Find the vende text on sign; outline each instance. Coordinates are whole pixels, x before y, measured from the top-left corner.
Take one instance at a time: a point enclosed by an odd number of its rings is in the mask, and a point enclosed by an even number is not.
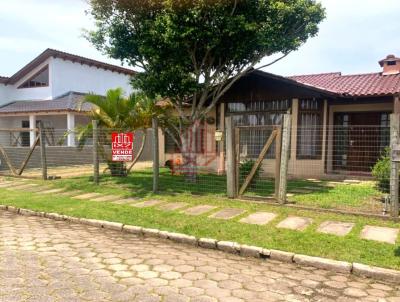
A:
[[[132,161],[133,159],[133,143],[134,137],[133,133],[121,133],[113,132],[112,135],[112,161]]]

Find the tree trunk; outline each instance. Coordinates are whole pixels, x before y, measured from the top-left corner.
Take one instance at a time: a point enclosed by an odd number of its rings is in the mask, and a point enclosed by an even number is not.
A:
[[[138,160],[143,152],[146,141],[147,135],[146,130],[144,130],[143,133],[142,139],[142,143],[137,155],[129,167],[128,166],[127,173],[129,174],[131,170]]]
[[[197,157],[196,150],[196,134],[199,127],[195,124],[185,130],[181,136],[182,146],[182,153],[183,161],[182,170],[184,174],[187,181],[193,183],[197,181],[197,160],[196,155]]]

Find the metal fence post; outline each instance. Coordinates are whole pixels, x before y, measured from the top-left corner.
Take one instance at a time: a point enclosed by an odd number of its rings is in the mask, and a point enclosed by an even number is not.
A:
[[[399,162],[394,161],[391,157],[390,178],[390,191],[391,213],[391,217],[399,217]],[[392,152],[395,148],[395,146],[399,144],[400,118],[400,114],[390,114],[390,144]]]
[[[288,166],[290,150],[291,125],[291,114],[285,114],[283,118],[282,140],[281,143],[281,155],[280,174],[278,199],[279,203],[286,203],[287,184],[288,170]]]
[[[99,161],[98,144],[99,140],[98,135],[98,121],[96,120],[92,120],[93,136],[93,180],[95,184],[99,184]]]
[[[40,148],[41,163],[42,171],[42,176],[43,180],[47,180],[48,179],[47,170],[47,166],[46,147],[46,143],[45,132],[43,128],[43,124],[41,121],[39,124]],[[37,131],[35,130],[30,130],[33,131]]]
[[[235,198],[237,195],[236,171],[235,140],[235,134],[233,122],[231,116],[225,118],[226,142],[226,147],[227,169],[227,194],[229,198]]]
[[[153,193],[157,193],[159,189],[159,149],[158,122],[157,118],[153,118],[152,120],[153,136]]]

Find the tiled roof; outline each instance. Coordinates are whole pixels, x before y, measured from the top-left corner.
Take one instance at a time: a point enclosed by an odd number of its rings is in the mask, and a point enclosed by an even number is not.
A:
[[[8,77],[0,76],[0,83],[5,83],[10,79]]]
[[[392,95],[400,93],[400,74],[388,75],[382,75],[382,73],[369,73],[365,74],[343,75],[339,72],[329,73],[294,76],[289,77],[289,78],[304,84],[310,85],[322,89],[345,96],[358,97],[379,96]]]
[[[52,100],[21,101],[16,101],[0,107],[0,114],[32,113],[35,112],[86,112],[91,110],[91,105],[87,103],[83,103],[84,94],[74,92],[70,92],[56,99]]]

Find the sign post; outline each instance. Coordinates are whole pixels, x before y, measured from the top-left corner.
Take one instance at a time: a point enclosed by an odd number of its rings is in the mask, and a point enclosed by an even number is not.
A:
[[[112,161],[117,162],[128,162],[133,160],[133,146],[134,134],[130,132],[128,133],[121,133],[113,132],[112,135]]]

